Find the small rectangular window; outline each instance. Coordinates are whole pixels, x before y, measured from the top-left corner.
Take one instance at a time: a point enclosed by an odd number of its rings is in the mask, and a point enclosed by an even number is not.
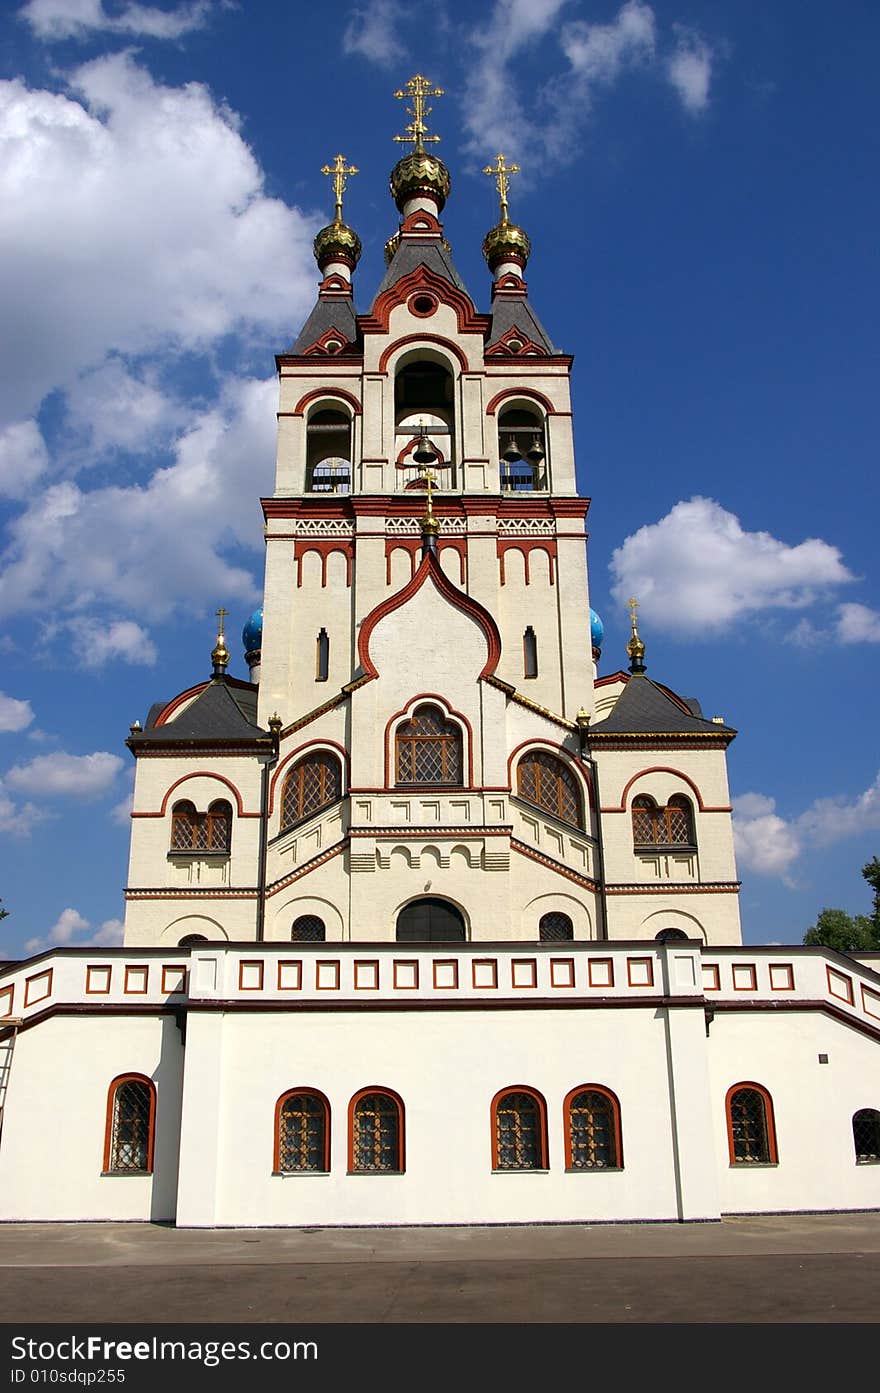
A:
[[[525,679],[537,678],[538,672],[537,639],[532,626],[528,626],[525,631],[523,637],[524,673]]]
[[[329,637],[325,629],[321,628],[317,637],[316,644],[316,681],[327,681],[329,672]]]

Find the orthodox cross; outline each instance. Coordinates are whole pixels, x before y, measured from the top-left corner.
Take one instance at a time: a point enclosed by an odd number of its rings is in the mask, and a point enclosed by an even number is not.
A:
[[[216,613],[218,620],[218,639],[219,639],[224,637],[224,623],[225,617],[229,612],[227,609],[221,606]]]
[[[428,135],[425,119],[433,109],[425,104],[425,97],[439,97],[444,95],[443,89],[431,86],[430,81],[418,73],[405,84],[405,89],[397,90],[393,95],[398,99],[409,98],[412,104],[407,113],[414,118],[405,128],[405,134],[393,136],[396,143],[413,143],[415,152],[422,151],[425,143],[437,143],[440,139],[439,135]]]
[[[500,199],[501,207],[501,221],[506,224],[509,220],[508,203],[509,176],[520,172],[520,166],[516,164],[506,165],[504,155],[500,153],[496,156],[496,164],[485,167],[483,171],[486,176],[496,176],[496,185]]]
[[[631,625],[633,634],[637,633],[636,611],[639,606],[639,602],[635,597],[628,599],[627,604],[631,613]]]
[[[327,164],[321,168],[322,174],[333,177],[333,185],[335,196],[335,207],[334,222],[338,223],[342,222],[342,197],[346,186],[347,178],[360,172],[354,165],[346,166],[345,157],[338,153],[332,165]]]

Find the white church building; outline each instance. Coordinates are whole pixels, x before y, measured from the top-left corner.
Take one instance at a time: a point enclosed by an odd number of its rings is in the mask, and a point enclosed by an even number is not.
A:
[[[152,708],[126,741],[136,764],[124,947],[55,949],[0,969],[0,1218],[7,1220],[164,1220],[183,1226],[459,1224],[719,1219],[724,1214],[880,1209],[880,956],[742,943],[726,761],[734,730],[649,673],[634,601],[626,667],[599,674],[603,626],[588,604],[586,499],[577,492],[570,395],[571,357],[554,345],[530,304],[525,276],[530,240],[509,218],[507,162],[494,161],[501,216],[482,244],[492,281],[489,310],[479,310],[458,275],[440,222],[451,181],[425,125],[432,86],[419,75],[409,82],[408,150],[390,174],[400,225],[386,245],[387,270],[367,312],[355,312],[352,282],[361,244],[341,213],[349,167],[340,155],[331,167],[337,214],[316,238],[318,300],[294,343],[277,357],[279,393],[275,492],[263,501],[266,545],[264,603],[243,630],[250,682],[231,677],[223,611],[210,676]]]

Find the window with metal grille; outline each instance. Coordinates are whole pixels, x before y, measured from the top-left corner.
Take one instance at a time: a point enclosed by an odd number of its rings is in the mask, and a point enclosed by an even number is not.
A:
[[[498,1095],[493,1102],[493,1168],[497,1170],[543,1170],[547,1168],[546,1111],[543,1098],[539,1094],[524,1090],[511,1090]]]
[[[517,767],[517,792],[520,797],[565,822],[578,827],[582,826],[581,799],[577,781],[566,765],[560,760],[545,752],[532,751],[522,757]]]
[[[446,719],[438,707],[426,704],[417,708],[410,719],[399,726],[396,733],[396,783],[401,784],[437,784],[458,785],[462,783],[462,741],[459,727]]]
[[[678,795],[672,796],[664,807],[658,807],[650,797],[642,795],[633,800],[632,811],[633,846],[638,849],[658,846],[669,847],[695,847],[692,809],[687,799]]]
[[[880,1163],[880,1111],[869,1108],[858,1110],[853,1116],[852,1121],[853,1137],[856,1160],[858,1164]]]
[[[105,1139],[104,1172],[114,1174],[147,1174],[153,1171],[153,1139],[155,1108],[155,1090],[151,1081],[142,1076],[130,1075],[115,1079],[111,1084],[108,1099],[108,1115]]]
[[[403,1129],[402,1104],[396,1096],[388,1092],[375,1090],[358,1095],[353,1101],[351,1109],[350,1171],[361,1173],[399,1173],[403,1171]]]
[[[325,941],[326,936],[325,923],[316,915],[305,915],[297,918],[292,925],[291,934],[291,940],[300,942],[319,941]]]
[[[565,941],[573,939],[573,924],[569,916],[560,912],[549,912],[541,917],[539,924],[539,937],[541,941]]]
[[[283,1096],[279,1101],[276,1110],[276,1151],[274,1168],[276,1172],[327,1172],[329,1168],[329,1106],[322,1094],[309,1089],[300,1089]]]
[[[176,803],[172,812],[171,851],[190,854],[209,853],[229,854],[231,839],[232,810],[230,804],[222,799],[212,803],[206,813],[199,813],[190,801]]]
[[[736,1085],[729,1090],[727,1098],[727,1113],[730,1159],[732,1165],[775,1164],[777,1159],[772,1110],[772,1102],[766,1090],[755,1084]]]
[[[284,831],[311,816],[322,808],[338,800],[341,796],[341,766],[339,760],[333,755],[323,751],[316,751],[301,758],[293,767],[284,781],[281,803],[281,830]]]
[[[566,1164],[568,1170],[617,1169],[622,1167],[619,1105],[615,1096],[603,1088],[589,1086],[569,1094],[565,1104],[567,1153]]]

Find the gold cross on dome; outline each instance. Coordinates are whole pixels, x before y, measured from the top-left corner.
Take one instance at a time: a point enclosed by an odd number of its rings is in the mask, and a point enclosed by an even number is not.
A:
[[[439,97],[444,95],[443,89],[432,87],[430,81],[420,74],[417,74],[405,84],[405,88],[397,90],[393,95],[398,99],[409,98],[412,104],[407,113],[414,118],[405,128],[405,134],[393,136],[394,141],[400,143],[413,143],[415,151],[422,151],[424,143],[437,143],[440,139],[439,135],[428,135],[425,119],[433,109],[425,104],[425,97]]]
[[[496,157],[496,164],[485,167],[483,171],[486,176],[495,176],[501,207],[501,221],[506,224],[509,220],[508,203],[509,176],[520,172],[520,166],[516,164],[507,165],[505,156],[500,153]]]
[[[338,223],[342,221],[342,197],[346,186],[347,178],[359,173],[359,169],[353,165],[346,166],[345,157],[341,154],[337,154],[332,165],[328,164],[320,168],[323,175],[332,176],[335,196],[335,208],[334,221]]]
[[[224,637],[224,622],[226,615],[230,612],[222,606],[215,612],[218,619],[218,638]]]
[[[633,634],[637,631],[636,611],[639,606],[639,602],[635,597],[628,599],[627,604],[631,613],[631,623]]]

